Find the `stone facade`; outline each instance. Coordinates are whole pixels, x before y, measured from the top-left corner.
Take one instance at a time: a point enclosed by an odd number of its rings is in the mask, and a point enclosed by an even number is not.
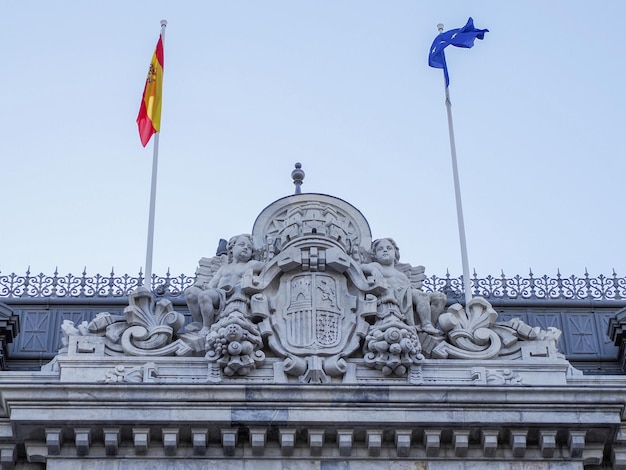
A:
[[[464,468],[541,469],[626,468],[623,426],[626,379],[622,376],[587,376],[572,366],[558,348],[559,329],[531,326],[516,317],[503,321],[488,301],[479,297],[447,307],[444,293],[423,291],[424,267],[400,263],[399,249],[391,237],[373,241],[368,223],[358,210],[341,199],[319,194],[296,194],[271,203],[255,220],[251,233],[231,237],[224,254],[200,259],[195,284],[185,291],[191,323],[170,302],[141,287],[131,294],[123,314],[102,312],[92,320],[76,324],[68,319],[62,323],[62,347],[56,357],[39,372],[8,371],[0,375],[0,463],[3,468],[321,468],[325,469],[374,468]],[[622,336],[619,316],[614,327],[616,345]]]
[[[7,370],[6,362],[8,346],[18,334],[19,330],[19,317],[8,307],[0,303],[0,370]]]

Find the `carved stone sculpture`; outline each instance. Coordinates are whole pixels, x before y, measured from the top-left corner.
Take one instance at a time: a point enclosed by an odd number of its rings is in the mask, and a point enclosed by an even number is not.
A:
[[[197,276],[196,284],[185,291],[185,295],[190,312],[195,321],[188,329],[192,331],[198,323],[202,324],[199,335],[207,335],[211,325],[220,318],[230,297],[234,294],[241,292],[241,281],[244,275],[250,275],[260,272],[264,264],[252,258],[254,254],[254,247],[251,235],[242,234],[232,237],[227,244],[228,258],[228,263],[220,266],[214,273],[203,272]],[[215,267],[217,263],[213,262],[208,265]]]
[[[62,364],[61,357],[84,358],[105,357],[124,359],[122,363],[103,365],[102,383],[139,382],[167,383],[173,381],[215,383],[237,380],[277,383],[329,384],[338,382],[351,383],[402,380],[410,384],[436,383],[441,364],[425,373],[430,361],[467,361],[466,367],[455,365],[447,374],[446,383],[523,385],[529,376],[518,371],[510,361],[552,360],[560,367],[564,360],[556,348],[560,331],[534,329],[517,319],[498,324],[496,310],[483,298],[474,298],[465,306],[452,304],[444,314],[446,294],[423,291],[424,267],[399,263],[399,246],[389,237],[372,242],[369,226],[360,212],[344,201],[324,195],[300,194],[275,201],[258,216],[251,235],[237,235],[228,241],[227,254],[200,260],[195,284],[184,292],[192,319],[184,328],[184,316],[174,310],[170,300],[154,300],[152,293],[141,287],[131,294],[123,316],[102,312],[88,324],[63,323],[63,347],[50,370]],[[168,358],[187,358],[191,372],[184,372]],[[495,359],[507,361],[505,367],[492,363]]]
[[[399,269],[398,262],[400,258],[399,249],[394,240],[390,238],[384,238],[373,241],[371,255],[375,259],[372,263],[361,265],[365,274],[384,279],[387,289],[388,302],[395,303],[398,307],[404,319],[411,325],[418,324],[421,331],[430,334],[438,335],[442,332],[435,328],[439,315],[443,310],[446,302],[445,294],[438,292],[427,293],[422,291],[420,287],[423,280],[424,267],[420,266],[414,271],[409,265],[403,265],[409,272],[413,271],[418,285],[412,285],[411,281],[407,275]]]
[[[133,356],[165,356],[169,355],[186,356],[192,354],[192,349],[188,344],[177,337],[177,333],[182,327],[184,323],[183,315],[173,310],[171,302],[163,299],[155,303],[151,292],[140,286],[129,298],[129,305],[124,311],[124,317],[110,314],[106,312],[100,313],[88,324],[88,330],[92,334],[105,336],[106,345],[111,354],[125,354]]]

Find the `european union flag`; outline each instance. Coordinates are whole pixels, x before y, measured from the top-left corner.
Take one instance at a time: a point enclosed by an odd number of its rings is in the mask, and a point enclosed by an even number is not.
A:
[[[490,31],[487,29],[476,29],[473,23],[473,19],[470,17],[467,22],[462,28],[454,29],[440,33],[435,39],[431,47],[429,54],[429,66],[443,69],[446,82],[446,88],[449,84],[449,77],[444,53],[444,49],[449,45],[460,47],[469,48],[473,47],[476,38],[483,40],[484,33]]]

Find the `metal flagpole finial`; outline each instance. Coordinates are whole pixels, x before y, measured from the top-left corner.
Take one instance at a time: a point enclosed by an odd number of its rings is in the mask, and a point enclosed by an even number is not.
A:
[[[298,162],[299,163],[295,163],[295,169],[292,171],[291,176],[293,180],[295,187],[295,194],[301,194],[301,186],[303,182],[304,176],[305,178],[305,173],[302,169],[302,164]]]
[[[160,21],[161,28],[162,27],[168,26],[167,25],[168,23],[166,19],[165,21],[164,19]]]
[[[440,24],[437,24],[437,28],[439,33],[443,32],[444,25],[442,23],[438,23]]]

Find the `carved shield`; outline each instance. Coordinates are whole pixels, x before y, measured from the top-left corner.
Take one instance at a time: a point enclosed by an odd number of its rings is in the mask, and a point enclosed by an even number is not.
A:
[[[281,280],[278,291],[269,295],[271,303],[275,305],[275,312],[271,317],[271,327],[275,333],[274,340],[269,343],[279,355],[290,354],[301,357],[315,355],[331,356],[342,353],[348,345],[353,348],[353,338],[357,317],[354,311],[356,306],[356,297],[348,292],[346,278],[339,273],[327,272],[309,272],[286,274]]]
[[[332,276],[320,273],[308,273],[294,276],[289,280],[289,303],[285,312],[286,332],[286,344],[298,348],[309,348],[318,349],[333,348],[341,342],[341,319],[343,315],[339,305],[339,301],[337,280]]]

